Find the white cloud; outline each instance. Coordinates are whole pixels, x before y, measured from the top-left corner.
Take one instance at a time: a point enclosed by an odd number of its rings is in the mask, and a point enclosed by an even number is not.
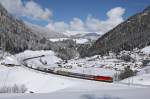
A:
[[[48,21],[52,20],[46,27],[53,31],[60,32],[65,33],[63,32],[69,33],[66,35],[71,35],[68,31],[79,31],[92,32],[96,32],[100,34],[103,34],[107,32],[111,29],[112,29],[119,24],[124,21],[123,16],[124,12],[125,14],[125,9],[121,7],[116,7],[111,9],[106,13],[107,17],[107,19],[105,20],[101,20],[97,18],[95,18],[91,15],[88,15],[84,22],[82,19],[76,17],[72,19],[69,23],[65,23],[64,21],[56,22],[55,21],[51,19],[52,13],[52,11],[47,8],[45,8],[43,9],[40,5],[36,3],[32,0],[33,1],[22,2],[22,0],[0,0],[0,3],[11,13],[15,15],[22,16],[31,17],[29,18],[37,19],[48,20]],[[76,32],[72,34],[79,33],[77,32]]]
[[[99,31],[101,28],[100,29],[101,25],[101,21],[98,19],[94,18],[90,15],[91,16],[88,16],[85,23],[88,30],[91,31]]]
[[[114,8],[110,10],[107,12],[107,16],[111,19],[114,19],[119,18],[124,14],[125,10],[125,9],[121,7],[118,7]]]
[[[64,32],[68,33],[67,35],[71,35],[73,34],[69,34],[70,33],[66,31],[82,31],[88,32],[86,31],[92,32],[96,32],[100,34],[103,34],[107,32],[112,29],[119,24],[124,21],[123,18],[123,14],[125,13],[125,9],[121,7],[117,7],[110,9],[106,14],[108,18],[106,20],[102,20],[95,18],[91,15],[88,15],[85,21],[84,22],[80,19],[78,18],[73,18],[73,20],[68,23],[60,22],[53,22],[53,24],[51,23],[46,26],[51,30],[62,32],[64,33]],[[76,33],[74,32],[74,33],[72,32],[74,34]],[[59,24],[61,23],[61,25]],[[75,32],[77,33],[79,32]]]
[[[53,22],[55,23],[51,22],[46,26],[49,30],[59,32],[64,32],[62,33],[67,32],[65,31],[69,29],[69,25],[66,23],[62,21],[60,22]]]
[[[91,17],[93,16],[88,16],[86,22],[87,29],[88,29],[94,32],[99,32],[97,33],[103,34],[107,32],[115,27],[119,24],[124,21],[122,15],[123,17],[124,12],[125,14],[125,9],[120,7],[115,7],[117,8],[113,8],[108,11],[107,14],[108,19],[106,20],[101,20]]]
[[[75,31],[84,31],[85,30],[84,25],[84,23],[81,19],[77,18],[73,18],[72,22],[71,20],[70,23],[70,30]]]
[[[49,20],[49,19],[52,15],[52,11],[47,8],[44,9],[39,5],[33,1],[29,1],[24,4],[22,1],[23,0],[0,0],[0,2],[7,10],[9,12],[15,15],[20,16],[25,16],[30,17],[34,19],[36,19]]]

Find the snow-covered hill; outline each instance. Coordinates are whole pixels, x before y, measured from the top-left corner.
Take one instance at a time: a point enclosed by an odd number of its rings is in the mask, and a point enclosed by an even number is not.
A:
[[[22,95],[24,94],[12,95],[6,95],[8,94],[2,95],[1,94],[0,99],[149,99],[150,95],[149,96],[149,91],[150,89],[148,88],[140,88],[130,89],[114,90],[116,89],[108,90],[102,90],[100,87],[99,90],[93,91],[87,90],[80,92],[82,91],[71,91],[71,90],[66,92],[66,90],[64,93],[63,89],[61,92],[48,93],[34,94],[26,94]]]
[[[112,76],[116,72],[114,68],[114,67],[120,69],[121,71],[124,67],[123,68],[122,64],[127,64],[134,65],[130,63],[126,63],[122,60],[116,59],[112,54],[108,56],[104,56],[102,57],[98,55],[81,59],[76,59],[68,60],[66,64],[64,61],[57,57],[55,52],[49,50],[45,51],[33,51],[27,50],[27,51],[14,55],[10,55],[6,56],[4,60],[0,62],[1,63],[5,62],[7,65],[7,61],[9,63],[20,64],[21,66],[8,67],[3,65],[0,65],[0,81],[1,85],[0,86],[11,86],[15,84],[20,85],[24,85],[28,88],[27,92],[31,91],[37,93],[42,93],[49,92],[49,94],[31,94],[33,95],[23,94],[25,95],[20,94],[11,96],[12,95],[4,95],[0,96],[0,99],[6,98],[7,99],[19,99],[20,97],[23,99],[32,99],[36,98],[37,99],[41,99],[43,98],[47,99],[51,98],[56,99],[61,97],[63,99],[68,99],[72,97],[71,99],[90,99],[87,97],[92,97],[92,99],[140,99],[144,96],[147,97],[143,99],[149,99],[149,95],[150,87],[145,85],[150,85],[150,76],[148,70],[150,69],[147,67],[143,68],[138,74],[137,76],[126,79],[120,82],[114,83],[109,83],[93,81],[81,79],[62,76],[59,75],[49,74],[44,73],[30,69],[21,65],[22,60],[26,59],[27,58],[39,56],[43,55],[45,56],[26,61],[28,65],[35,66],[43,66],[43,67],[47,66],[51,68],[51,66],[66,71],[82,73],[88,74],[103,75],[107,75]],[[42,64],[41,61],[48,63],[45,65]],[[58,65],[58,63],[61,64],[61,69]],[[67,67],[71,66],[71,68]]]
[[[145,47],[140,51],[147,53],[145,54],[150,54],[150,46],[145,46],[147,47]]]
[[[68,37],[64,34],[52,31],[45,27],[40,26],[26,22],[26,24],[28,27],[29,28],[35,33],[37,34],[35,35],[38,35],[42,37],[49,38],[47,39],[52,38],[61,38]]]
[[[50,38],[52,39],[48,39],[52,42],[56,42],[70,39],[74,41],[78,44],[84,44],[90,41],[88,39],[80,38],[76,39],[68,38]]]
[[[137,75],[126,79],[122,81],[121,82],[133,84],[137,84],[146,85],[150,85],[150,66],[148,63],[148,65],[140,70],[137,74]]]
[[[101,35],[97,34],[98,33],[85,32],[78,32],[77,34],[69,36],[72,38],[82,38],[87,39],[94,40],[94,41],[98,39]],[[72,32],[71,31],[71,33],[72,33]]]
[[[1,76],[0,78],[1,86],[5,84],[5,85],[20,84],[25,84],[29,91],[35,92],[37,94],[6,94],[0,95],[0,99],[44,99],[42,98],[47,99],[73,99],[105,99],[142,99],[144,96],[144,99],[149,99],[150,95],[149,94],[150,88],[146,88],[130,85],[117,84],[92,81],[89,81],[73,78],[58,76],[50,74],[46,74],[27,69],[28,68],[18,67],[14,67],[10,68],[2,66],[0,66],[0,70]]]

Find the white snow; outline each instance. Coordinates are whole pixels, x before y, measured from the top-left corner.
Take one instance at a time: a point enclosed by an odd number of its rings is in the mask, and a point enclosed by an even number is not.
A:
[[[9,85],[18,84],[18,85],[25,84],[28,89],[28,91],[32,91],[36,93],[45,93],[50,92],[47,94],[22,94],[6,95],[2,95],[1,94],[0,99],[25,99],[50,99],[48,98],[57,99],[78,99],[82,99],[81,96],[88,95],[95,95],[98,97],[104,97],[105,95],[113,97],[111,98],[109,99],[118,99],[118,98],[114,98],[115,97],[119,97],[119,98],[120,99],[133,99],[133,97],[137,97],[133,94],[137,93],[141,94],[138,96],[148,96],[150,95],[146,93],[148,93],[150,89],[141,87],[121,84],[115,83],[117,84],[101,82],[85,80],[75,78],[65,77],[57,75],[41,73],[42,72],[37,72],[33,70],[29,70],[28,68],[18,67],[13,67],[9,68],[4,66],[0,66],[0,81],[2,87],[5,83],[5,85]],[[139,97],[135,99],[140,99]],[[143,99],[147,99],[149,98],[145,98]],[[104,99],[106,98],[101,98]],[[127,94],[127,98],[126,96]]]
[[[129,84],[135,84],[146,85],[150,85],[150,74],[142,74],[144,75],[139,75],[131,77],[128,78],[121,81],[121,82]]]
[[[150,74],[150,66],[149,65],[143,68],[142,69],[139,73],[138,71],[138,75],[149,74]]]
[[[62,60],[56,56],[54,52],[49,50],[50,51],[26,51],[23,53],[16,55],[16,58],[17,56],[20,60],[22,57],[22,60],[26,58],[38,56],[42,55],[46,55],[45,56],[40,58],[39,56],[39,58],[31,59],[27,61],[28,65],[30,65],[38,67],[45,66],[45,65],[41,64],[43,63],[46,63],[46,67],[47,66],[54,67],[55,66],[56,68],[56,63]]]
[[[26,64],[27,62],[28,66],[37,67],[41,67],[48,68],[55,67],[56,70],[60,70],[72,72],[77,73],[93,75],[108,76],[109,76],[113,77],[116,72],[113,67],[114,67],[114,62],[119,61],[121,60],[113,59],[109,59],[105,60],[97,59],[97,57],[95,56],[90,58],[80,59],[73,59],[68,61],[68,63],[64,63],[61,59],[57,57],[53,51],[33,51],[27,50],[27,51],[14,55],[16,56],[11,56],[10,58],[18,61],[19,62],[27,58],[38,56],[45,55],[44,57],[31,59],[26,61]],[[58,62],[61,63],[62,67],[58,67]],[[42,64],[45,63],[47,64]],[[71,65],[71,69],[70,67]]]
[[[88,42],[88,39],[80,38],[76,39],[72,39],[74,41],[78,44],[83,44]],[[55,42],[61,41],[69,39],[70,39],[72,38],[53,38],[49,39],[50,41]]]
[[[8,86],[16,84],[19,85],[23,85],[23,84],[27,87],[28,91],[32,91],[37,93],[42,92],[52,92],[63,89],[64,88],[71,86],[76,83],[69,80],[59,77],[52,75],[45,74],[38,72],[33,71],[26,68],[20,67],[13,67],[9,68],[4,66],[0,66],[0,86],[8,85],[6,86]]]
[[[46,94],[28,94],[6,95],[2,95],[1,94],[0,99],[20,99],[18,98],[25,99],[51,99],[49,98],[56,99],[89,99],[88,97],[92,97],[90,99],[140,99],[144,97],[144,99],[149,99],[150,95],[149,93],[150,89],[150,76],[149,67],[146,67],[142,69],[139,69],[140,71],[137,76],[128,78],[120,82],[116,83],[109,83],[94,81],[80,79],[62,76],[58,75],[50,74],[43,73],[38,71],[32,70],[26,67],[21,66],[19,67],[8,67],[1,65],[0,66],[0,86],[2,86],[7,85],[5,86],[13,85],[15,84],[20,85],[24,84],[27,87],[28,91],[32,91],[36,93],[48,93]],[[137,67],[135,67],[135,63],[127,62],[121,61],[123,60],[116,59],[113,55],[101,57],[97,55],[92,57],[89,57],[81,59],[74,59],[70,60],[66,63],[56,56],[54,52],[49,50],[50,51],[32,51],[28,50],[28,51],[14,55],[6,57],[4,60],[5,61],[11,62],[16,64],[27,58],[44,55],[46,55],[42,57],[29,60],[26,61],[27,63],[28,64],[36,66],[52,66],[57,67],[56,69],[78,73],[90,74],[95,75],[102,75],[113,76],[116,72],[114,68],[118,68],[116,69],[121,70],[127,65],[131,65],[131,68],[137,70]],[[132,57],[137,59],[137,63],[140,67],[140,63],[138,64],[140,60],[141,56],[137,57],[133,57],[137,54],[132,53]],[[57,66],[57,62],[61,63],[62,67],[57,68],[59,67]],[[48,63],[45,65],[42,64],[41,61]]]
[[[0,99],[149,99],[150,95],[149,93],[150,89],[150,88],[141,88],[133,87],[135,88],[128,86],[124,86],[112,84],[103,83],[87,82],[89,83],[85,82],[83,83],[78,85],[78,83],[76,86],[68,88],[58,91],[56,91],[52,93],[48,93],[24,94],[14,94],[16,95],[5,94],[0,96]]]
[[[23,52],[18,54],[9,56],[5,58],[4,62],[13,64],[17,64],[15,65],[20,64],[21,66],[21,62],[25,59],[33,57],[40,56],[44,55],[44,57],[40,58],[35,58],[33,61],[32,58],[29,62],[29,64],[36,66],[36,65],[41,66],[43,66],[40,61],[45,62],[46,61],[48,66],[55,64],[57,62],[61,61],[61,59],[57,57],[56,56],[54,52],[50,50],[44,51],[45,50],[35,51],[27,50]]]
[[[48,40],[51,40],[49,41],[56,42],[61,41],[69,39],[70,38],[52,38]]]
[[[78,38],[80,39],[72,39],[78,44],[83,44],[88,42],[88,39]]]
[[[146,85],[150,85],[150,66],[147,66],[143,68],[139,71],[141,72],[138,72],[136,76],[130,77],[121,81],[121,82],[126,83],[135,84]]]
[[[147,53],[145,54],[150,54],[150,46],[146,46],[146,47],[141,50],[141,51]]]
[[[21,64],[17,61],[16,56],[15,58],[12,54],[12,56],[6,56],[4,60],[0,62],[3,64],[12,64],[19,65]]]

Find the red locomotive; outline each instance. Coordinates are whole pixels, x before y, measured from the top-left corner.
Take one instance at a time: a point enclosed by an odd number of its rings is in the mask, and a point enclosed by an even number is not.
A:
[[[113,78],[112,77],[104,76],[94,76],[94,78],[93,76],[94,80],[107,82],[113,82]]]

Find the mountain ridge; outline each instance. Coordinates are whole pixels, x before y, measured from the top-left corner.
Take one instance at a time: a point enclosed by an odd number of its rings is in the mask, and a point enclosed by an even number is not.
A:
[[[0,47],[4,49],[3,50],[7,51],[11,53],[17,53],[23,51],[27,49],[35,50],[44,49],[50,49],[49,45],[47,44],[51,42],[48,42],[34,33],[28,28],[26,26],[23,21],[20,20],[8,13],[6,9],[1,5],[3,4],[0,4]]]
[[[35,32],[37,36],[38,34],[39,36],[47,38],[47,39],[52,38],[64,38],[68,37],[64,34],[52,31],[51,32],[48,28],[37,25],[30,23],[26,22],[24,23],[28,26],[27,27],[31,29],[32,32],[33,30],[34,34]]]
[[[150,6],[149,6],[141,12],[138,13],[130,17],[125,21],[117,26],[113,29],[108,32],[98,39],[92,46],[93,47],[88,48],[88,50],[84,52],[86,53],[81,53],[81,55],[82,57],[95,55],[98,54],[105,54],[109,51],[118,52],[122,50],[132,50],[132,49],[137,47],[138,48],[142,48],[148,45],[150,45]]]

